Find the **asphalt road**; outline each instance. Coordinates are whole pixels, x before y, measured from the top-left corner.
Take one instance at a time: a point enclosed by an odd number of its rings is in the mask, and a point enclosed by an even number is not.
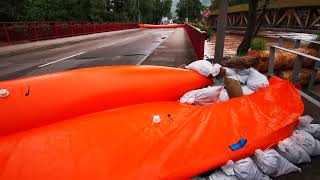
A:
[[[44,74],[72,69],[100,66],[119,65],[132,65],[141,63],[169,36],[173,33],[174,29],[136,29],[138,30],[128,32],[126,31],[108,36],[98,39],[73,44],[40,51],[32,52],[11,56],[0,56],[0,80],[6,80],[35,75]]]

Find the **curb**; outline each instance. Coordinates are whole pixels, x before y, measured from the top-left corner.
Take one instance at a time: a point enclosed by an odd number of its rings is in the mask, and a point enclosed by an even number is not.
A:
[[[161,43],[151,51],[142,59],[135,65],[143,65],[143,64],[154,52],[156,50],[170,37],[172,36],[172,34],[177,30],[175,29],[170,35],[163,39]]]

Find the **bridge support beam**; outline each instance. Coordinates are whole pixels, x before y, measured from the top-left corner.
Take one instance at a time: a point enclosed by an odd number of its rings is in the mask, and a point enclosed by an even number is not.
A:
[[[318,7],[297,7],[293,8],[273,9],[268,9],[261,23],[261,27],[276,28],[284,28],[304,30],[317,30],[320,25],[320,6]],[[236,12],[228,13],[227,18],[227,27],[243,27],[247,26],[247,22],[248,12],[244,11],[242,12]],[[218,15],[211,15],[209,18],[209,25],[215,28],[219,27],[218,23]]]

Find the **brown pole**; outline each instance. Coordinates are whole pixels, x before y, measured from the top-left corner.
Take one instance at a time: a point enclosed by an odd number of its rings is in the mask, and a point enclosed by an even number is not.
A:
[[[214,61],[217,63],[221,63],[223,58],[224,47],[225,31],[227,23],[227,15],[228,1],[226,0],[218,0],[219,10],[219,15],[217,24],[216,43],[215,50]]]

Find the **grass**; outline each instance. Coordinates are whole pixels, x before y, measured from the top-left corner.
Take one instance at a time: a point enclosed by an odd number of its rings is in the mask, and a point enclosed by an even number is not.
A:
[[[258,38],[254,38],[252,42],[250,47],[252,51],[253,50],[266,50],[267,48],[267,44],[265,39],[264,38],[256,37]]]

